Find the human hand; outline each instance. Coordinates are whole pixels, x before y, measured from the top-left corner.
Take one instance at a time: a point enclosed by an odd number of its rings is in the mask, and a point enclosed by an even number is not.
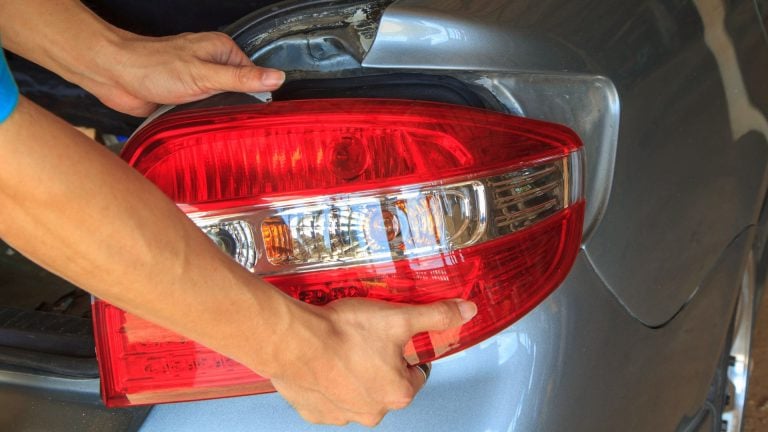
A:
[[[140,36],[126,32],[119,32],[119,37],[109,43],[100,56],[98,67],[79,70],[78,84],[96,96],[106,105],[118,111],[136,116],[146,116],[154,110],[157,104],[179,104],[203,99],[214,94],[227,91],[242,92],[258,92],[274,90],[283,83],[285,75],[281,71],[255,66],[233,41],[225,34],[216,32],[190,33],[158,38]]]
[[[77,0],[56,1],[44,0],[0,1],[0,29],[4,47],[50,70],[90,92],[111,108],[136,116],[145,116],[152,112],[157,104],[177,104],[199,100],[223,91],[246,92],[258,92],[274,90],[282,84],[285,74],[276,70],[256,67],[228,36],[218,32],[188,33],[166,37],[145,37],[122,30],[102,20]],[[30,21],[35,23],[34,29],[29,25]]]
[[[299,321],[306,324],[290,328],[291,336],[287,348],[286,358],[282,359],[283,370],[271,376],[272,384],[308,422],[341,425],[353,421],[369,427],[379,423],[389,410],[401,409],[408,406],[425,382],[423,373],[408,365],[403,357],[403,347],[415,334],[426,331],[443,331],[458,327],[470,320],[477,313],[474,303],[463,301],[442,301],[426,305],[414,306],[359,299],[343,299],[322,307],[309,306],[306,310],[311,317]]]

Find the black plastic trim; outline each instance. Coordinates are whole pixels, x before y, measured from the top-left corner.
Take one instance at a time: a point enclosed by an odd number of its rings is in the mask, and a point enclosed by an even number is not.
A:
[[[413,100],[439,102],[503,112],[508,111],[485,88],[472,88],[463,82],[451,77],[427,74],[394,72],[396,73],[363,75],[354,77],[319,79],[306,79],[286,82],[284,86],[272,94],[274,101],[308,99],[359,98],[380,98]]]
[[[95,378],[99,377],[98,367],[95,357],[88,358],[84,358],[65,356],[0,346],[0,370],[9,371],[15,371],[52,376],[59,376],[69,378]]]
[[[3,346],[60,355],[79,357],[94,357],[94,342],[91,323],[89,319],[60,314],[35,311],[30,311],[6,307],[0,307],[0,345]]]

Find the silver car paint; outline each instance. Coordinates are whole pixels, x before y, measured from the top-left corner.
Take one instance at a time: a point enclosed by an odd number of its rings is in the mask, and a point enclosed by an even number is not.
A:
[[[362,64],[371,68],[391,68],[485,70],[516,72],[571,72],[604,75],[617,87],[622,110],[619,156],[606,213],[585,248],[597,271],[629,312],[650,326],[661,326],[684,306],[727,243],[744,227],[753,222],[760,205],[753,198],[766,195],[764,183],[768,154],[764,135],[735,141],[724,119],[729,117],[719,69],[699,32],[688,35],[675,14],[688,15],[685,20],[702,22],[693,4],[654,2],[623,2],[621,7],[610,1],[569,2],[566,7],[554,1],[530,2],[483,1],[479,2],[408,0],[391,4],[383,17],[376,40]],[[604,168],[588,158],[587,184],[608,186]],[[606,32],[600,25],[582,26],[602,14],[613,22],[614,34],[592,34],[590,30]],[[643,52],[669,58],[665,64],[656,64],[661,60],[641,57]],[[629,52],[624,63],[616,51],[623,48]],[[755,54],[766,56],[767,48],[763,43]],[[698,113],[697,119],[679,117],[684,113]],[[644,39],[627,40],[633,32]],[[741,8],[751,7],[748,1],[739,3]]]

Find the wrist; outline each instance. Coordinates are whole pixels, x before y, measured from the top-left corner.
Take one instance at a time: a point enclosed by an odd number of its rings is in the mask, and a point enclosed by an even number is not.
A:
[[[263,376],[275,379],[280,379],[289,375],[296,376],[296,369],[306,372],[310,368],[306,366],[312,364],[314,359],[324,357],[319,353],[323,348],[324,344],[329,343],[334,333],[332,323],[321,312],[319,307],[306,304],[280,294],[285,301],[283,303],[284,309],[274,315],[280,318],[280,322],[272,327],[267,327],[270,334],[269,341],[263,350],[259,350],[256,357],[247,365]]]
[[[131,35],[106,22],[93,13],[79,1],[71,0],[64,1],[30,0],[23,2],[6,2],[0,8],[0,28],[3,34],[3,44],[5,48],[52,71],[67,80],[83,87],[93,87],[100,81],[108,81],[108,70],[105,66],[107,62],[119,58],[117,53],[122,40]],[[34,28],[30,27],[29,22],[35,22]],[[29,20],[34,15],[34,21]]]
[[[100,20],[92,25],[87,37],[91,41],[88,44],[82,40],[67,47],[49,47],[50,55],[59,65],[54,71],[67,80],[76,84],[92,93],[97,93],[100,88],[116,86],[118,80],[114,70],[121,68],[120,64],[126,62],[125,44],[133,35]]]

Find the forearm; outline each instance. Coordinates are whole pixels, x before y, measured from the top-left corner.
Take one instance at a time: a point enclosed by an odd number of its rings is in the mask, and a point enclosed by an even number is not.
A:
[[[447,301],[426,305],[410,306],[354,299],[339,300],[321,308],[294,301],[244,270],[221,251],[155,187],[109,152],[52,115],[22,98],[13,114],[0,127],[0,236],[27,256],[83,288],[135,314],[187,336],[242,363],[270,379],[278,390],[309,421],[340,424],[353,420],[369,426],[376,425],[388,410],[405,408],[425,381],[422,373],[406,366],[402,351],[404,344],[415,334],[431,330],[440,331],[458,327],[473,317],[477,308],[469,302]]]
[[[290,299],[271,286],[247,272],[219,250],[160,191],[108,151],[23,98],[13,114],[0,125],[0,237],[43,266],[119,307],[184,335],[237,360],[271,379],[276,387],[309,421],[343,424],[350,420],[374,426],[388,410],[404,408],[424,383],[423,374],[407,366],[401,349],[415,333],[453,329],[468,321],[476,312],[475,305],[460,300],[413,306],[346,298],[318,308]],[[0,4],[0,30],[4,46],[82,86],[112,108],[134,115],[148,115],[159,104],[177,104],[198,100],[223,91],[260,92],[278,88],[284,80],[283,72],[256,67],[229,37],[220,33],[184,34],[163,39],[136,36],[107,25],[74,0],[3,0]]]
[[[0,128],[0,237],[42,265],[90,292],[136,314],[183,334],[247,364],[261,373],[271,375],[280,360],[276,341],[293,340],[283,336],[302,308],[272,287],[247,272],[222,253],[155,187],[113,155],[63,122],[23,98],[14,113]],[[253,358],[242,358],[243,343],[265,344],[263,349],[250,349]]]

